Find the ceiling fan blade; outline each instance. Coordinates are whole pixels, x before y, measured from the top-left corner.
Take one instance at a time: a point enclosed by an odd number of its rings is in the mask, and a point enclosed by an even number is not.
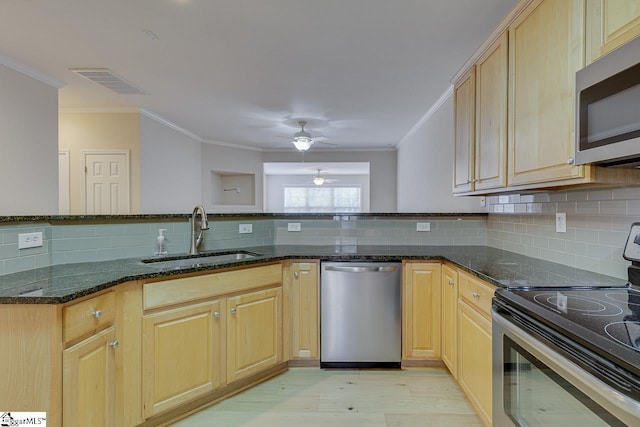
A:
[[[338,145],[338,144],[325,141],[314,141],[317,142],[319,144],[328,145],[333,147],[337,147]]]

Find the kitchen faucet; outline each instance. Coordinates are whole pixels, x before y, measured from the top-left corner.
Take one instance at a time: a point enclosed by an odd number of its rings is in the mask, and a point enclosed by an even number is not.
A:
[[[204,230],[208,230],[209,228],[206,212],[202,205],[196,205],[193,211],[191,221],[191,245],[189,253],[190,255],[194,255],[199,254],[198,247],[201,243],[203,239]],[[199,230],[197,233],[195,225],[198,212],[199,212],[201,217]]]

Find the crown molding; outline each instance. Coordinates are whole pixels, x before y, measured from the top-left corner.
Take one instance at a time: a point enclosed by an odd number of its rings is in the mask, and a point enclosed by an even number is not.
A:
[[[6,67],[35,79],[46,84],[59,89],[65,86],[67,84],[52,77],[14,59],[0,53],[0,65],[6,66]]]
[[[215,145],[233,148],[242,149],[261,152],[265,151],[265,150],[259,147],[245,145],[241,144],[224,142],[204,139],[203,142],[211,145]]]
[[[59,107],[59,113],[82,114],[91,114],[114,113],[140,113],[140,109],[135,107],[127,107],[123,106],[119,107],[115,106],[116,107]]]
[[[144,108],[139,109],[140,114],[174,130],[175,131],[184,135],[198,142],[206,142],[203,138],[198,135],[187,130],[168,120],[153,112]]]
[[[407,133],[399,142],[396,147],[398,148],[410,137],[431,118],[448,99],[452,96],[454,87],[451,84],[447,89],[429,109],[424,115]]]

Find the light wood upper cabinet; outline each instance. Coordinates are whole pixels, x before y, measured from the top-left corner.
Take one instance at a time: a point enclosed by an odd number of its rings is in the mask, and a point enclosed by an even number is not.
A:
[[[508,124],[509,138],[508,181],[510,186],[564,180],[584,177],[584,166],[575,166],[569,163],[574,151],[574,86],[575,72],[584,66],[584,0],[535,0],[509,25],[509,117]]]
[[[144,412],[146,418],[175,407],[213,390],[220,385],[221,359],[221,301],[217,300],[204,303],[194,304],[179,308],[165,310],[144,316],[143,321],[143,390]]]
[[[228,321],[226,346],[227,356],[227,381],[230,383],[236,380],[250,375],[282,361],[282,286],[261,291],[251,292],[228,298],[227,303]]]
[[[458,272],[445,263],[442,267],[442,335],[441,343],[442,347],[442,359],[454,378],[458,378],[457,371],[457,318],[458,296]]]
[[[441,263],[407,262],[404,267],[403,290],[403,348],[402,355],[403,359],[440,359],[441,291]]]
[[[640,35],[640,0],[587,0],[587,11],[586,46],[587,63],[591,63],[598,58]]]
[[[291,267],[292,282],[291,289],[291,358],[319,359],[319,264],[316,260],[309,262],[292,262]]]
[[[476,62],[475,126],[475,163],[473,180],[474,190],[498,189],[507,185],[507,91],[508,83],[507,66],[508,62],[507,35],[505,31]]]
[[[474,163],[475,125],[475,67],[473,67],[456,83],[454,90],[455,127],[454,150],[454,162],[453,193],[463,193],[473,191]]]

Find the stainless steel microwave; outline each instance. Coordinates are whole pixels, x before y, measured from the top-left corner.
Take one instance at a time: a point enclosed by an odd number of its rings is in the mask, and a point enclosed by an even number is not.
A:
[[[640,166],[640,36],[625,45],[609,53],[576,73],[576,89],[575,164],[593,163],[603,166]]]

